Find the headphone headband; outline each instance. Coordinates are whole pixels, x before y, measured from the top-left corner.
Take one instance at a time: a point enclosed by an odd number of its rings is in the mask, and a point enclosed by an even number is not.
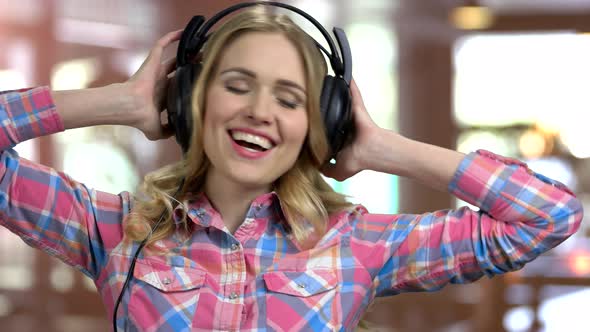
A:
[[[278,2],[270,1],[256,1],[237,4],[227,8],[219,12],[206,21],[203,26],[196,31],[187,31],[187,36],[197,33],[193,38],[187,38],[191,47],[190,50],[200,50],[208,37],[206,34],[216,23],[226,16],[241,9],[257,5],[264,5],[284,8],[302,16],[315,26],[321,33],[328,44],[330,50],[329,54],[316,40],[316,45],[328,56],[332,68],[337,76],[343,76],[347,73],[346,62],[341,60],[333,40],[322,25],[310,15],[294,6]],[[350,52],[350,48],[343,49],[344,45],[340,40],[337,30],[343,31],[334,27],[334,32],[341,48],[342,57],[346,58]],[[183,45],[182,50],[179,46],[179,51],[183,50],[183,54],[179,54],[178,59],[182,65],[187,62],[186,55],[184,52],[189,45]],[[196,25],[198,28],[202,23],[203,19],[199,16],[192,19],[194,20],[198,19],[200,24]],[[348,47],[347,41],[345,46]],[[350,74],[345,76],[351,76],[351,72]],[[346,83],[350,83],[349,79]]]

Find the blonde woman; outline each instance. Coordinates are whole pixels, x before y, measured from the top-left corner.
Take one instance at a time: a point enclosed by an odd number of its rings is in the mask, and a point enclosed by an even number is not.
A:
[[[368,115],[356,84],[351,83],[355,138],[338,153],[335,164],[326,163],[331,151],[319,106],[327,67],[316,44],[286,16],[272,14],[265,5],[233,15],[210,35],[200,54],[202,65],[191,96],[192,129],[189,144],[181,160],[146,176],[141,200],[125,192],[117,195],[92,190],[66,175],[19,157],[11,147],[24,140],[72,128],[108,124],[128,125],[137,128],[153,141],[172,135],[160,121],[168,74],[174,70],[174,63],[162,61],[163,49],[181,36],[181,31],[169,33],[157,42],[139,71],[126,82],[88,90],[54,92],[45,87],[0,94],[1,134],[0,222],[29,244],[63,260],[93,279],[109,315],[116,317],[113,328],[120,331],[300,331],[353,331],[373,298],[413,291],[433,291],[449,283],[464,283],[518,269],[542,253],[560,244],[579,228],[583,212],[579,201],[564,185],[530,171],[524,163],[482,150],[466,155],[406,138],[377,126]],[[324,182],[322,174],[342,181],[364,169],[409,177],[450,193],[480,208],[439,211],[417,215],[375,215],[358,205],[353,205]]]

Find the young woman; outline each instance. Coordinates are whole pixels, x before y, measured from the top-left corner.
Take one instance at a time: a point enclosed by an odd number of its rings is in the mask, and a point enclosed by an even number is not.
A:
[[[71,128],[107,124],[132,125],[154,141],[171,135],[159,119],[169,73],[175,68],[172,62],[162,63],[163,49],[181,36],[173,31],[159,40],[138,72],[126,82],[93,89],[60,92],[44,87],[0,94],[0,179],[0,222],[29,244],[63,260],[93,279],[109,314],[117,314],[116,329],[127,331],[198,331],[307,330],[316,331],[353,330],[369,304],[376,296],[389,296],[410,291],[432,291],[451,283],[464,283],[518,269],[542,253],[558,245],[577,230],[582,218],[582,205],[564,185],[530,171],[524,163],[481,150],[467,155],[408,139],[377,126],[368,115],[356,84],[351,84],[355,139],[338,154],[336,165],[324,163],[330,154],[320,111],[320,92],[327,67],[314,41],[287,18],[258,8],[235,15],[214,32],[202,51],[202,68],[192,95],[193,130],[189,147],[181,161],[147,175],[141,199],[124,192],[117,195],[93,190],[57,171],[21,158],[10,147],[25,140]],[[364,169],[411,177],[449,192],[481,209],[475,212],[467,208],[414,215],[377,215],[368,213],[362,206],[350,204],[325,183],[321,174],[343,180]]]

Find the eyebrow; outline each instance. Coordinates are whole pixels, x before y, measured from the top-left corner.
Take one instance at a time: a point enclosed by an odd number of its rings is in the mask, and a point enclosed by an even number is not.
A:
[[[254,72],[244,68],[240,67],[232,67],[221,72],[220,75],[222,75],[229,72],[237,72],[250,77],[252,78],[256,78],[257,76]],[[277,79],[277,84],[284,86],[291,87],[299,90],[305,94],[306,94],[306,90],[300,85],[290,80],[283,79],[279,79],[278,81]]]

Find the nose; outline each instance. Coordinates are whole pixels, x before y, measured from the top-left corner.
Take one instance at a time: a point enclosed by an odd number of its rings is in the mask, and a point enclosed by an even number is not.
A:
[[[269,93],[263,90],[261,90],[253,95],[253,99],[248,117],[255,121],[260,122],[267,124],[271,123],[273,118],[272,110],[272,106],[273,96]]]

